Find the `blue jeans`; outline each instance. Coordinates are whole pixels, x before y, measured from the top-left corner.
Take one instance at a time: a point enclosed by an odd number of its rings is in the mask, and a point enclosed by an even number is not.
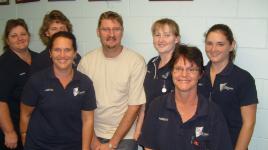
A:
[[[136,141],[132,139],[122,139],[118,145],[116,149],[117,150],[138,150],[138,145]],[[98,137],[98,139],[100,142],[100,143],[104,144],[109,142],[109,139],[106,139]]]

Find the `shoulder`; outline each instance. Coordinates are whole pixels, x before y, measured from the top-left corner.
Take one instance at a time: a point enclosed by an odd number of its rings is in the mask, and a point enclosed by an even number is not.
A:
[[[151,108],[159,111],[160,109],[164,109],[167,104],[167,103],[171,101],[173,96],[174,96],[174,92],[172,92],[156,97],[151,103],[149,109]]]
[[[75,72],[77,73],[77,77],[78,77],[80,81],[83,81],[80,83],[84,83],[88,84],[88,83],[92,84],[93,83],[91,79],[86,75],[82,73],[79,71]]]
[[[145,61],[142,55],[141,55],[135,51],[131,49],[124,47],[124,49],[122,50],[126,51],[124,53],[126,54],[124,55],[130,58],[135,59],[139,61],[145,62]]]
[[[233,65],[233,69],[232,73],[236,75],[234,76],[239,76],[239,79],[247,79],[252,78],[253,80],[253,76],[247,71],[241,68],[236,65]]]

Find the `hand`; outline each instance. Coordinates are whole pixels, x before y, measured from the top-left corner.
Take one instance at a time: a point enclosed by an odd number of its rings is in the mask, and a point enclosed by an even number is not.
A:
[[[101,144],[100,149],[101,150],[112,150],[112,148],[109,148],[109,143],[104,143],[106,144]]]
[[[17,147],[18,137],[15,131],[11,131],[13,132],[10,132],[6,134],[5,135],[5,145],[7,148],[14,149]]]
[[[142,132],[135,131],[133,138],[136,142],[137,141],[141,133]]]
[[[91,145],[91,149],[94,150],[100,150],[101,142],[100,144],[99,140],[93,137],[93,139]]]

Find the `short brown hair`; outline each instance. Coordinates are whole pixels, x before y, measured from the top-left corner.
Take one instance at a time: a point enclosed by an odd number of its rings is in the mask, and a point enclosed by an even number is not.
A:
[[[155,34],[156,30],[163,27],[163,26],[167,25],[171,28],[172,32],[175,36],[180,36],[180,32],[178,24],[173,20],[168,18],[162,18],[164,19],[160,19],[154,22],[151,28],[152,34]]]
[[[61,11],[57,10],[52,10],[52,11],[44,16],[42,26],[40,27],[39,34],[42,41],[45,45],[47,45],[49,40],[50,39],[46,36],[46,32],[47,32],[49,27],[51,23],[56,22],[62,23],[62,24],[66,25],[68,31],[71,32],[72,32],[72,25],[70,21]]]
[[[101,25],[101,21],[105,19],[114,20],[116,20],[123,28],[123,20],[121,16],[121,15],[118,14],[118,13],[111,11],[107,11],[103,13],[102,13],[99,18],[98,23],[98,29]]]
[[[19,18],[17,19],[9,19],[6,23],[6,24],[3,37],[4,47],[5,48],[9,47],[7,43],[7,40],[10,33],[12,29],[18,26],[20,26],[24,28],[28,34],[30,37],[30,35],[27,24],[26,23],[24,20],[24,19]]]

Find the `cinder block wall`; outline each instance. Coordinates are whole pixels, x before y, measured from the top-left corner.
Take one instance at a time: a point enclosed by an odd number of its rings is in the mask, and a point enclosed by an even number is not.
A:
[[[26,20],[30,28],[32,34],[30,48],[38,52],[42,51],[44,47],[40,41],[38,31],[44,14],[53,9],[58,9],[64,12],[70,19],[74,27],[74,32],[77,37],[79,45],[79,53],[83,55],[90,50],[100,46],[99,40],[96,35],[96,29],[98,17],[103,11],[110,10],[117,11],[123,16],[124,20],[125,28],[123,44],[137,51],[143,55],[147,61],[156,54],[152,44],[152,39],[150,29],[152,23],[157,19],[164,17],[168,17],[177,21],[181,29],[182,42],[188,44],[198,46],[204,53],[204,41],[203,35],[208,29],[212,25],[216,23],[224,23],[229,25],[232,29],[235,35],[236,40],[238,44],[237,51],[237,57],[235,63],[247,70],[255,77],[258,90],[259,102],[257,116],[257,122],[253,138],[250,147],[251,150],[268,150],[268,122],[266,121],[268,114],[268,71],[267,67],[268,63],[268,0],[199,0],[179,2],[170,1],[162,2],[150,2],[147,0],[126,0],[107,2],[90,2],[84,0],[53,2],[48,2],[45,0],[23,4],[17,4],[12,0],[10,0],[10,5],[4,6],[0,6],[0,33],[3,33],[5,23],[7,19],[20,17]],[[205,52],[204,54],[205,60],[208,61]],[[0,47],[3,47],[1,42]]]

